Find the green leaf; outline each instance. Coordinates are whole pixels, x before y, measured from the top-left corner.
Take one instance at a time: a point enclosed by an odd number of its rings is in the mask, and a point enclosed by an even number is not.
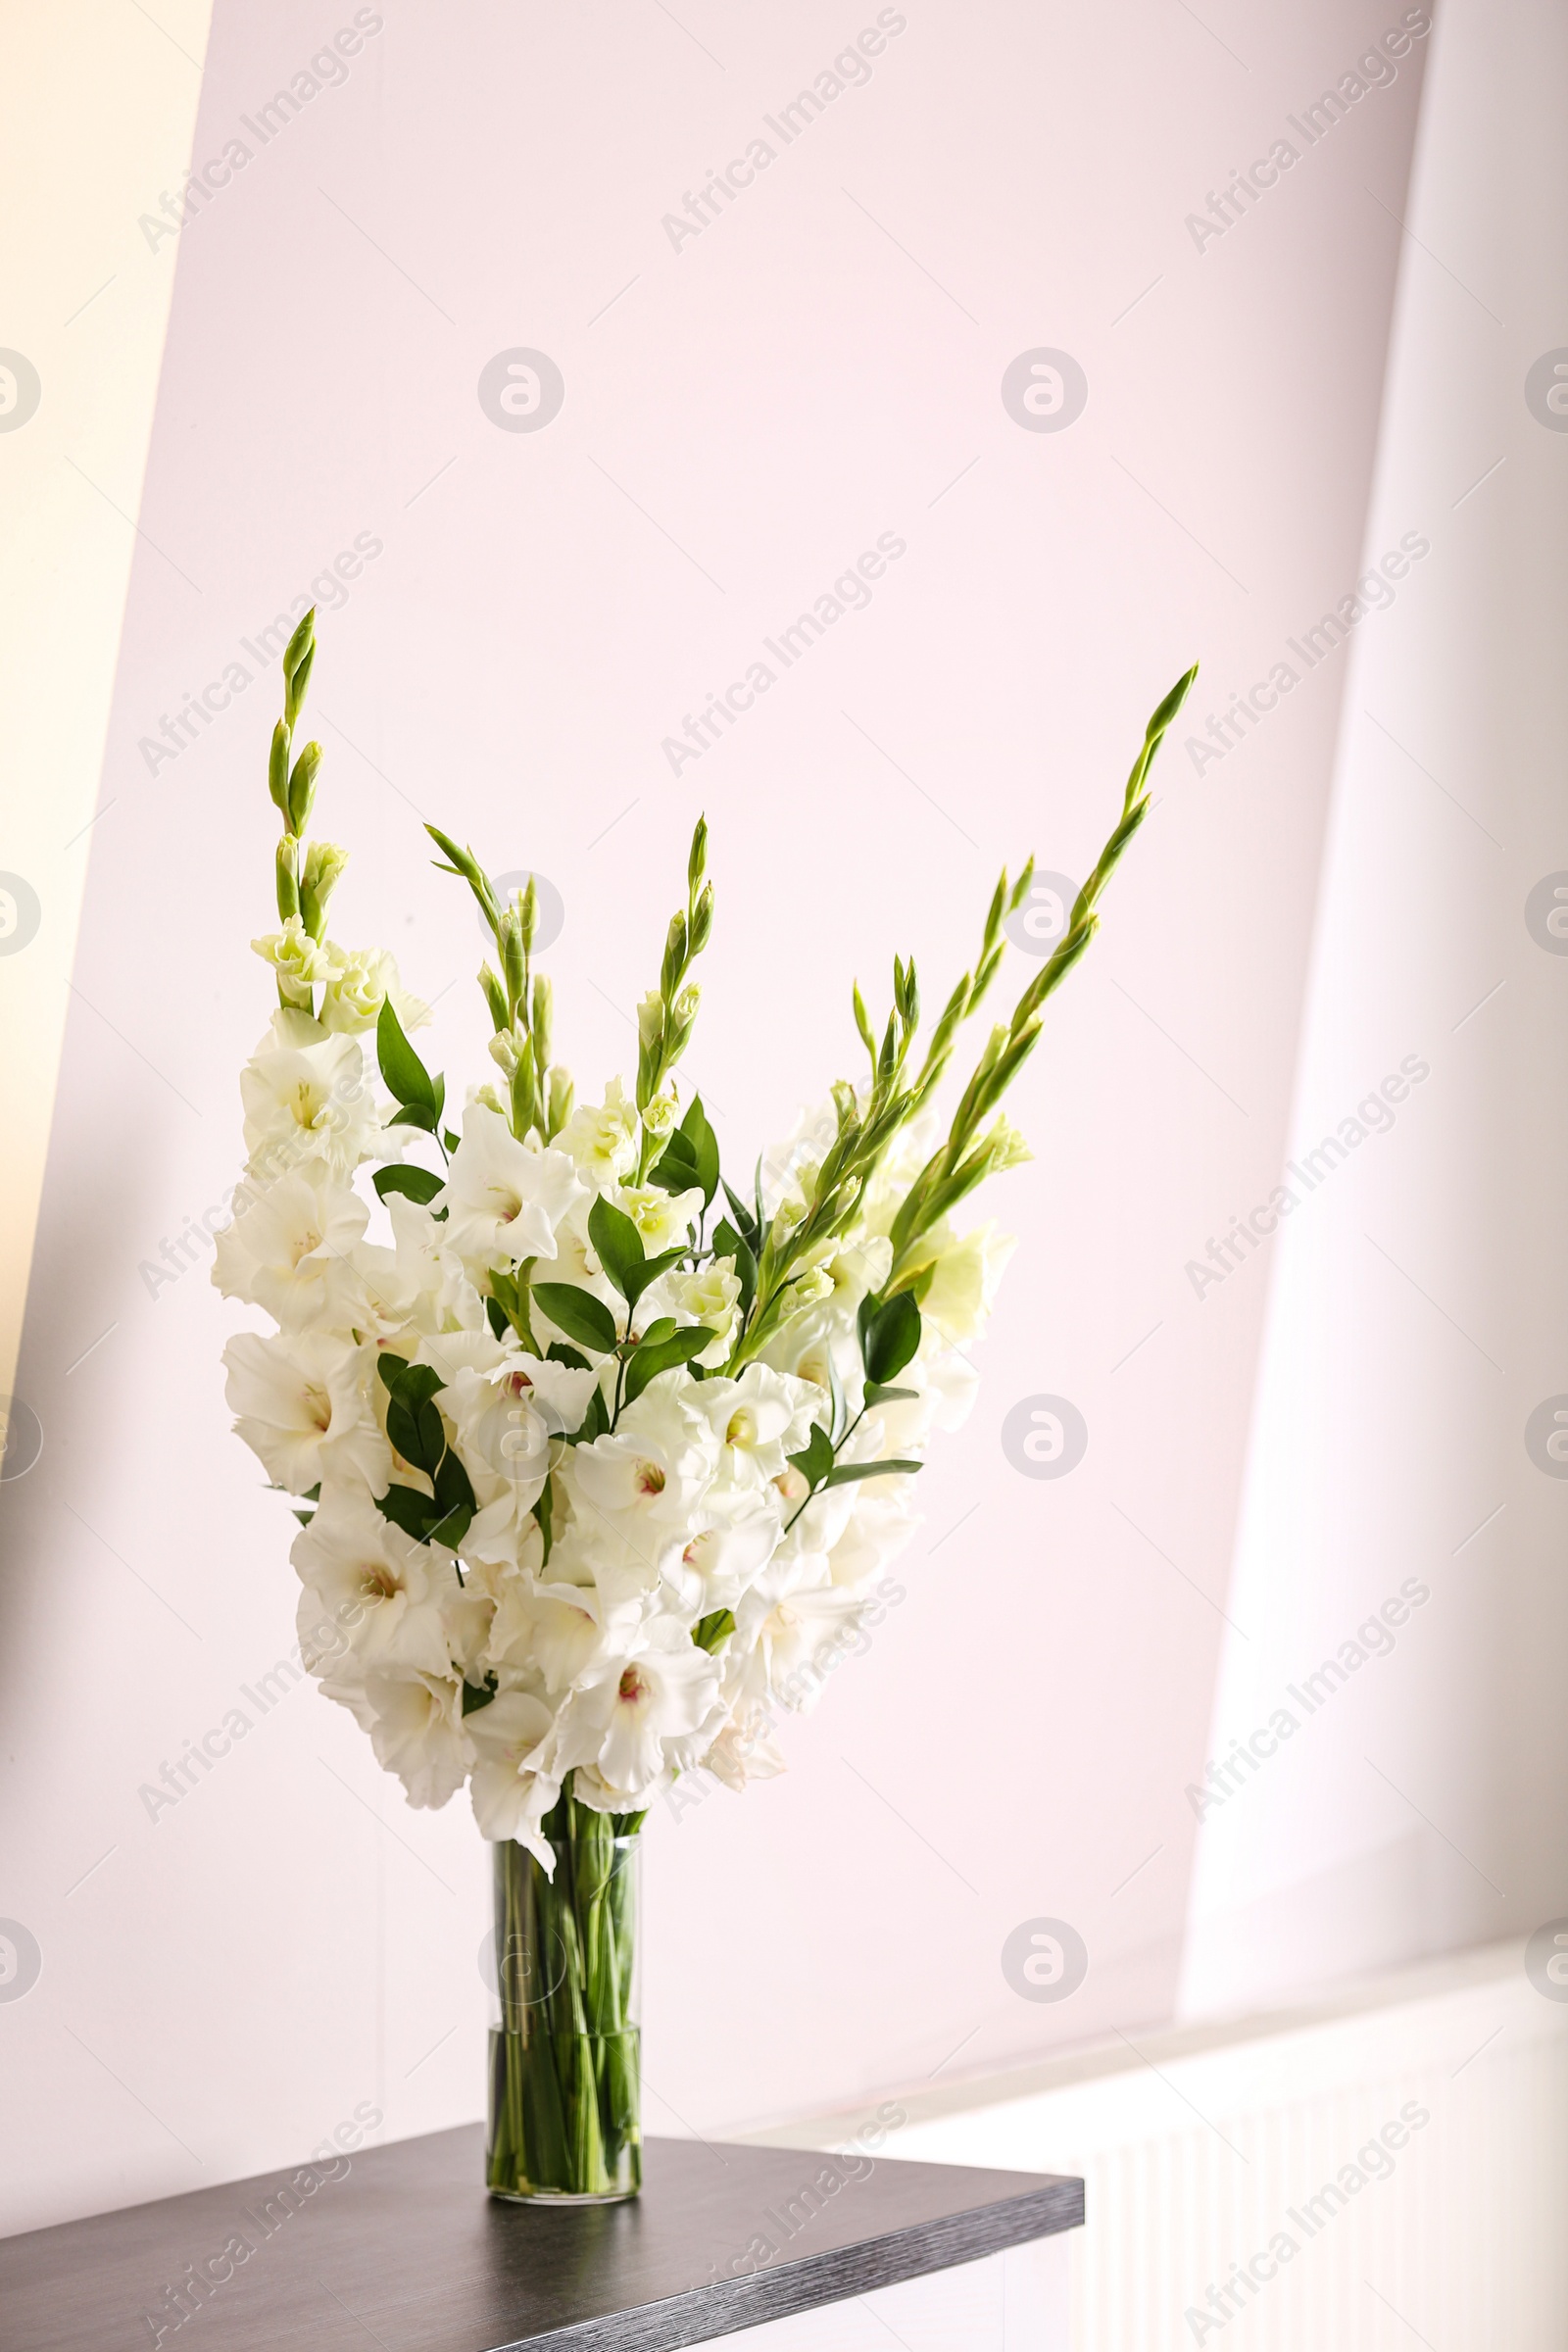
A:
[[[485,1299],[486,1315],[495,1338],[499,1341],[504,1341],[511,1326],[509,1316],[497,1298],[490,1297]]]
[[[470,1504],[456,1504],[430,1526],[424,1539],[426,1543],[439,1543],[455,1551],[466,1536],[474,1515],[474,1506]],[[458,1571],[460,1586],[464,1583],[461,1566]]]
[[[673,1195],[694,1188],[699,1180],[696,1160],[690,1141],[678,1128],[669,1138],[662,1153],[649,1173],[649,1182]]]
[[[375,1497],[376,1506],[383,1516],[416,1541],[423,1543],[426,1539],[426,1529],[433,1506],[430,1497],[416,1491],[394,1483],[383,1496]]]
[[[889,1402],[917,1399],[919,1391],[906,1388],[895,1387],[868,1382],[864,1390],[864,1402],[868,1408]]]
[[[431,1134],[435,1134],[437,1122],[436,1113],[428,1106],[417,1103],[405,1105],[396,1112],[387,1124],[406,1124]]]
[[[631,1298],[628,1283],[644,1267],[646,1254],[641,1236],[633,1221],[601,1195],[593,1203],[587,1219],[589,1240],[610,1279],[624,1298]]]
[[[888,1459],[870,1462],[835,1464],[822,1482],[823,1487],[832,1487],[891,1474],[914,1474],[925,1466],[920,1461],[906,1459]]]
[[[455,1152],[460,1147],[461,1139],[459,1135],[448,1128],[442,1134],[441,1139],[445,1148],[449,1154]]]
[[[709,1327],[700,1324],[683,1328],[659,1341],[644,1342],[628,1360],[623,1400],[628,1404],[640,1396],[654,1378],[667,1369],[685,1362],[710,1345],[717,1335]]]
[[[385,1201],[390,1195],[401,1195],[426,1206],[444,1187],[444,1179],[434,1172],[416,1166],[394,1163],[375,1171],[371,1182],[379,1198]]]
[[[828,1432],[820,1423],[813,1423],[809,1440],[806,1447],[788,1458],[813,1488],[821,1484],[833,1466],[833,1446]]]
[[[677,1328],[675,1319],[669,1315],[658,1318],[640,1334],[640,1345],[657,1344],[668,1338]]]
[[[921,1340],[921,1318],[918,1306],[909,1292],[902,1292],[887,1301],[870,1300],[871,1312],[867,1316],[865,1300],[860,1308],[860,1332],[866,1378],[878,1387],[891,1383],[915,1354]]]
[[[562,1342],[552,1342],[549,1347],[544,1360],[559,1363],[573,1369],[590,1369],[586,1358],[576,1349]]]
[[[436,1501],[446,1513],[456,1508],[466,1508],[471,1516],[476,1507],[476,1498],[467,1473],[459,1456],[449,1449],[443,1457],[433,1479]],[[454,1542],[457,1540],[443,1537],[443,1541]]]
[[[703,1108],[701,1097],[693,1098],[678,1132],[687,1140],[694,1169],[694,1180],[703,1189],[705,1209],[711,1203],[719,1183],[719,1155],[716,1138]]]
[[[461,1712],[466,1717],[484,1708],[492,1702],[497,1692],[497,1678],[493,1675],[487,1675],[483,1684],[477,1686],[465,1679],[462,1695]]]
[[[432,1122],[438,1117],[444,1098],[444,1087],[433,1081],[404,1033],[390,999],[384,999],[377,1021],[377,1055],[382,1077],[400,1104],[424,1108],[430,1113]]]
[[[395,1392],[398,1381],[410,1369],[409,1360],[389,1351],[383,1351],[377,1354],[376,1367],[377,1375],[390,1393]]]
[[[601,1353],[612,1352],[617,1342],[616,1324],[608,1307],[592,1294],[575,1285],[549,1283],[534,1285],[532,1296],[548,1319],[566,1335]]]
[[[715,1257],[728,1256],[732,1258],[740,1284],[738,1314],[740,1322],[744,1326],[756,1295],[758,1276],[757,1259],[752,1248],[727,1220],[721,1220],[715,1232],[713,1252]]]
[[[624,1288],[629,1306],[634,1307],[646,1289],[664,1271],[674,1264],[686,1253],[683,1248],[677,1247],[650,1259],[646,1259],[628,1274]]]
[[[722,1187],[735,1221],[736,1228],[754,1253],[760,1249],[760,1230],[759,1221],[725,1180]]]
[[[731,1610],[724,1608],[706,1614],[693,1628],[692,1639],[695,1644],[710,1654],[714,1654],[722,1644],[736,1631],[736,1620]]]
[[[445,1430],[439,1410],[432,1400],[415,1401],[416,1394],[404,1382],[390,1403],[387,1416],[387,1436],[394,1448],[410,1465],[434,1474],[446,1449]]]

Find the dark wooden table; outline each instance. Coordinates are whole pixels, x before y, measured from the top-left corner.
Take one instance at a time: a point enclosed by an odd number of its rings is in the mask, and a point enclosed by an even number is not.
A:
[[[243,2181],[0,2240],[0,2343],[6,2352],[122,2352],[168,2345],[194,2352],[490,2352],[525,2346],[532,2352],[664,2352],[980,2258],[1080,2225],[1084,2214],[1080,2180],[693,2141],[651,2140],[643,2195],[625,2206],[552,2210],[497,2203],[482,2192],[482,2130],[472,2125],[336,2160]]]

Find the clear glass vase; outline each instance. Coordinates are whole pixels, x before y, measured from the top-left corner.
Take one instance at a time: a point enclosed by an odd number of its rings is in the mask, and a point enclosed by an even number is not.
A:
[[[623,1822],[565,1798],[550,1818],[553,1876],[518,1842],[498,1840],[493,1849],[497,2001],[492,2012],[486,2181],[491,2194],[511,2200],[588,2204],[618,2201],[636,2195],[641,2185],[640,2010],[638,1928],[640,1837]]]

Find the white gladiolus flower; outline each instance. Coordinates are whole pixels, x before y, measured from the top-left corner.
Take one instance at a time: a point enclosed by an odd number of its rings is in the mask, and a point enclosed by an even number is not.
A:
[[[274,1015],[271,1028],[241,1074],[245,1144],[252,1168],[266,1178],[279,1166],[316,1156],[345,1176],[374,1148],[382,1129],[365,1077],[362,1050],[352,1038],[330,1035],[305,1012],[281,1009]]]
[[[355,1477],[382,1492],[390,1473],[390,1454],[368,1404],[369,1354],[335,1334],[306,1332],[289,1336],[236,1335],[225,1348],[226,1399],[236,1417],[235,1430],[257,1454],[271,1479],[295,1494],[308,1494],[329,1475]]]
[[[1016,1237],[998,1233],[992,1220],[956,1237],[944,1219],[926,1238],[920,1256],[930,1250],[934,1273],[921,1300],[922,1316],[929,1329],[950,1347],[960,1346],[976,1338],[992,1313],[1003,1273],[1016,1246]]]
[[[611,1605],[592,1588],[546,1582],[536,1578],[510,1581],[497,1606],[490,1636],[489,1663],[504,1672],[537,1671],[549,1695],[558,1696],[570,1690],[600,1664],[612,1646],[622,1655],[636,1632],[637,1604]]]
[[[691,1392],[691,1407],[708,1423],[718,1448],[719,1474],[726,1484],[754,1490],[764,1488],[786,1471],[787,1457],[807,1446],[813,1418],[823,1401],[820,1392],[806,1382],[779,1373],[759,1362],[748,1365],[737,1379],[707,1380]]]
[[[549,1707],[538,1697],[518,1690],[501,1690],[492,1701],[466,1718],[467,1732],[478,1758],[472,1775],[471,1795],[476,1823],[482,1836],[492,1840],[516,1839],[534,1854],[549,1875],[553,1872],[554,1856],[540,1824],[560,1794],[561,1777],[546,1767],[556,1721]]]
[[[236,1218],[217,1234],[213,1282],[224,1295],[264,1307],[285,1331],[300,1331],[324,1321],[342,1329],[354,1324],[354,1309],[362,1294],[349,1257],[366,1229],[368,1214],[363,1201],[317,1161],[256,1192],[243,1187],[235,1197]]]
[[[862,1483],[856,1491],[856,1506],[828,1553],[833,1585],[859,1592],[875,1583],[906,1545],[922,1522],[922,1515],[915,1505],[912,1482],[906,1478],[893,1477]]]
[[[794,1713],[810,1711],[828,1679],[857,1638],[858,1617],[868,1603],[863,1595],[834,1587],[826,1581],[824,1560],[812,1556],[799,1561],[795,1578],[776,1599],[760,1589],[748,1597],[732,1642],[746,1662],[741,1670],[741,1694],[759,1704],[774,1700]]]
[[[640,1297],[636,1317],[638,1328],[645,1331],[658,1317],[671,1317],[680,1325],[701,1323],[715,1331],[714,1342],[695,1359],[707,1368],[721,1365],[728,1355],[741,1286],[731,1260],[717,1259],[692,1272],[672,1269],[655,1280]]]
[[[378,1762],[401,1778],[411,1806],[421,1809],[440,1809],[464,1784],[474,1758],[461,1713],[462,1684],[457,1680],[419,1671],[386,1669],[366,1672],[365,1700],[371,1719],[370,1740]]]
[[[772,1735],[771,1719],[765,1708],[753,1701],[741,1701],[732,1707],[724,1728],[702,1760],[703,1767],[738,1794],[753,1781],[775,1777],[787,1768],[783,1754]]]
[[[327,945],[312,939],[299,913],[288,916],[279,931],[252,940],[252,950],[274,969],[288,986],[303,990],[331,977],[336,968],[335,952]]]
[[[631,1656],[613,1659],[568,1700],[560,1718],[562,1756],[574,1766],[574,1792],[599,1811],[633,1810],[662,1784],[669,1764],[665,1743],[679,1746],[701,1733],[713,1716],[719,1692],[716,1663],[694,1644],[683,1627],[656,1618]]]
[[[708,1421],[657,1381],[622,1416],[617,1431],[572,1448],[564,1473],[578,1530],[589,1548],[607,1538],[616,1539],[641,1562],[650,1582],[657,1583],[663,1554],[683,1542],[717,1468],[718,1449]]]
[[[429,1208],[396,1193],[387,1203],[394,1236],[397,1276],[396,1295],[407,1317],[421,1336],[489,1330],[482,1298],[447,1237],[449,1226],[433,1217]]]
[[[699,1188],[671,1196],[657,1186],[621,1187],[614,1196],[614,1203],[637,1227],[647,1256],[655,1256],[676,1245],[684,1245],[689,1227],[697,1223],[703,1212],[703,1195]]]
[[[555,1229],[584,1194],[566,1152],[524,1146],[513,1136],[504,1118],[476,1102],[464,1112],[463,1139],[451,1164],[447,1182],[435,1204],[448,1207],[447,1245],[463,1258],[490,1267],[510,1267],[526,1258],[555,1258]]]
[[[640,1147],[639,1122],[635,1104],[627,1100],[618,1078],[609,1084],[603,1105],[578,1107],[557,1140],[559,1149],[570,1154],[582,1182],[597,1194],[618,1185],[635,1167]]]
[[[782,1526],[776,1490],[764,1496],[744,1493],[725,1497],[725,1509],[713,1510],[711,1490],[705,1515],[709,1523],[692,1536],[677,1556],[666,1555],[663,1564],[665,1579],[676,1605],[693,1621],[717,1609],[733,1608],[778,1548]]]
[[[429,1007],[401,988],[395,959],[385,951],[370,949],[350,951],[334,950],[330,968],[320,975],[326,982],[320,1017],[322,1026],[330,1033],[359,1034],[375,1028],[383,1002],[389,999],[405,1035],[430,1020]]]
[[[337,1655],[345,1642],[367,1669],[417,1671],[444,1678],[452,1672],[449,1648],[432,1582],[433,1554],[383,1518],[368,1495],[329,1490],[308,1526],[297,1537],[290,1555],[304,1587],[298,1616],[302,1655],[309,1671]]]

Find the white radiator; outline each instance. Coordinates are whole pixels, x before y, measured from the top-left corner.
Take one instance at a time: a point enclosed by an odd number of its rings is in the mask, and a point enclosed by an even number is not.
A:
[[[889,2156],[1083,2174],[1087,2183],[1087,2227],[1069,2237],[1074,2352],[1165,2352],[1200,2344],[1235,2352],[1564,2352],[1568,2344],[1568,2006],[1544,1998],[1525,1977],[1522,1946],[1509,1944],[1382,1980],[1314,2009],[1236,2024],[1168,2030],[1051,2062],[988,2082],[903,2096],[908,2118]],[[802,2145],[830,2144],[843,2126],[829,2120],[756,2136]]]

